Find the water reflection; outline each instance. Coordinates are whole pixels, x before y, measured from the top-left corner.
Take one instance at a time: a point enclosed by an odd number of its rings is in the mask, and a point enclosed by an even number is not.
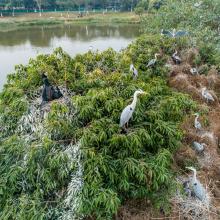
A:
[[[46,47],[50,46],[51,39],[56,38],[60,38],[64,37],[70,38],[74,40],[86,41],[94,39],[98,37],[104,37],[102,38],[109,37],[107,38],[116,37],[122,37],[126,39],[136,38],[139,34],[139,27],[136,25],[125,25],[115,26],[109,25],[105,26],[87,25],[66,25],[64,26],[59,26],[50,28],[46,27],[31,28],[31,29],[6,32],[0,33],[0,45],[5,46],[13,46],[24,43],[28,41],[32,45],[38,47]]]
[[[86,52],[91,44],[95,50],[104,50],[110,47],[118,51],[123,48],[124,48],[135,38],[139,35],[139,27],[134,25],[107,25],[103,26],[91,25],[64,25],[66,26],[32,28],[25,30],[12,31],[0,33],[0,91],[5,82],[7,74],[13,72],[15,64],[27,64],[30,58],[34,58],[41,53],[51,53],[56,47],[61,47],[72,56],[77,54]]]

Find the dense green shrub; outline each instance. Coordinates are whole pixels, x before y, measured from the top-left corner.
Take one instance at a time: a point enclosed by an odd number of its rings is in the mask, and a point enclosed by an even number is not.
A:
[[[220,22],[219,18],[220,10],[220,0],[205,0],[201,1],[193,0],[166,0],[164,5],[158,10],[153,10],[148,14],[142,18],[143,29],[147,33],[160,33],[161,29],[172,30],[173,28],[185,30],[190,33],[190,38],[192,45],[199,43],[209,42],[210,43],[219,43],[219,30]]]
[[[167,59],[173,52],[175,44],[180,48],[184,48],[184,42],[153,35],[154,36],[143,36],[119,54],[110,49],[101,53],[95,53],[89,52],[83,55],[79,55],[72,59],[59,48],[52,55],[40,55],[26,66],[18,66],[15,73],[9,76],[8,82],[0,96],[1,128],[11,122],[12,126],[9,133],[3,130],[0,141],[0,172],[1,176],[0,185],[0,216],[4,219],[38,219],[57,219],[65,214],[66,209],[65,200],[69,185],[74,175],[77,165],[67,152],[70,144],[80,143],[81,159],[83,174],[83,188],[80,196],[81,202],[78,212],[84,216],[93,216],[99,219],[111,219],[125,199],[134,198],[147,198],[157,201],[155,195],[167,192],[172,188],[172,172],[170,168],[173,154],[178,147],[182,136],[179,126],[185,114],[189,113],[195,108],[195,104],[185,95],[173,91],[167,86],[166,79],[168,70],[164,65]],[[46,72],[51,82],[60,86],[66,87],[72,93],[70,103],[54,102],[46,118],[42,121],[43,133],[23,133],[18,131],[19,119],[29,113],[29,106],[33,99],[32,93],[40,95],[38,87],[42,84],[40,76],[41,72]],[[124,107],[131,102],[133,93],[138,89],[144,90],[147,94],[139,97],[136,110],[130,122],[127,134],[122,133],[119,127],[119,118]],[[161,55],[154,69],[146,69],[147,63],[158,51]],[[134,81],[128,68],[132,61],[139,70],[139,77]],[[11,113],[3,112],[5,108]]]

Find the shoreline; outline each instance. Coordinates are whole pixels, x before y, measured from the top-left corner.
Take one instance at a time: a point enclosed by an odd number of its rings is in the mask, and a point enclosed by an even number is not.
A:
[[[104,14],[100,13],[90,14],[86,16],[79,18],[77,17],[78,13],[72,12],[74,13],[66,13],[68,12],[62,13],[53,12],[51,13],[44,13],[41,17],[36,13],[25,14],[25,16],[22,14],[15,17],[6,17],[0,18],[0,32],[4,32],[16,30],[27,29],[33,27],[41,27],[41,26],[45,27],[61,25],[78,24],[140,24],[139,16],[134,13],[129,12],[115,13],[108,13]]]

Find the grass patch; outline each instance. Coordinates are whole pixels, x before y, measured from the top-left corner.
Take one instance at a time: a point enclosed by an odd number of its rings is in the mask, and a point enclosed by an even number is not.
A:
[[[140,23],[139,17],[133,13],[109,13],[105,14],[99,13],[93,13],[83,17],[79,18],[77,17],[78,13],[71,13],[67,14],[66,12],[62,13],[46,13],[42,14],[42,17],[39,17],[39,15],[35,13],[25,14],[26,15],[21,14],[16,16],[17,17],[6,17],[1,19],[0,22],[0,32],[3,32],[11,30],[22,29],[35,26],[47,26],[67,24],[91,24],[89,23],[97,24],[102,23],[109,24],[107,23],[124,24],[122,23],[131,24],[135,24]]]

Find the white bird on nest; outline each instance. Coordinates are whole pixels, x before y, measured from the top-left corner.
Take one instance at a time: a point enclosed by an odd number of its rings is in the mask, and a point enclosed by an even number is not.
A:
[[[145,92],[140,89],[136,91],[135,91],[132,103],[126,107],[124,109],[121,114],[120,119],[120,127],[124,129],[126,127],[128,127],[128,123],[131,118],[136,107],[137,101],[137,99],[138,95],[145,94],[146,94]]]
[[[201,130],[202,126],[200,122],[198,121],[199,115],[198,113],[193,114],[197,117],[195,118],[194,122],[194,126],[197,130]]]
[[[192,167],[185,167],[188,169],[192,171],[193,171],[193,176],[190,181],[190,184],[194,193],[195,193],[195,196],[200,200],[204,202],[207,202],[208,201],[207,197],[207,193],[205,189],[198,179],[197,179],[196,175],[197,175],[196,169]]]
[[[215,101],[213,97],[208,91],[205,86],[203,89],[202,87],[202,97],[205,98],[207,102],[211,101]]]

